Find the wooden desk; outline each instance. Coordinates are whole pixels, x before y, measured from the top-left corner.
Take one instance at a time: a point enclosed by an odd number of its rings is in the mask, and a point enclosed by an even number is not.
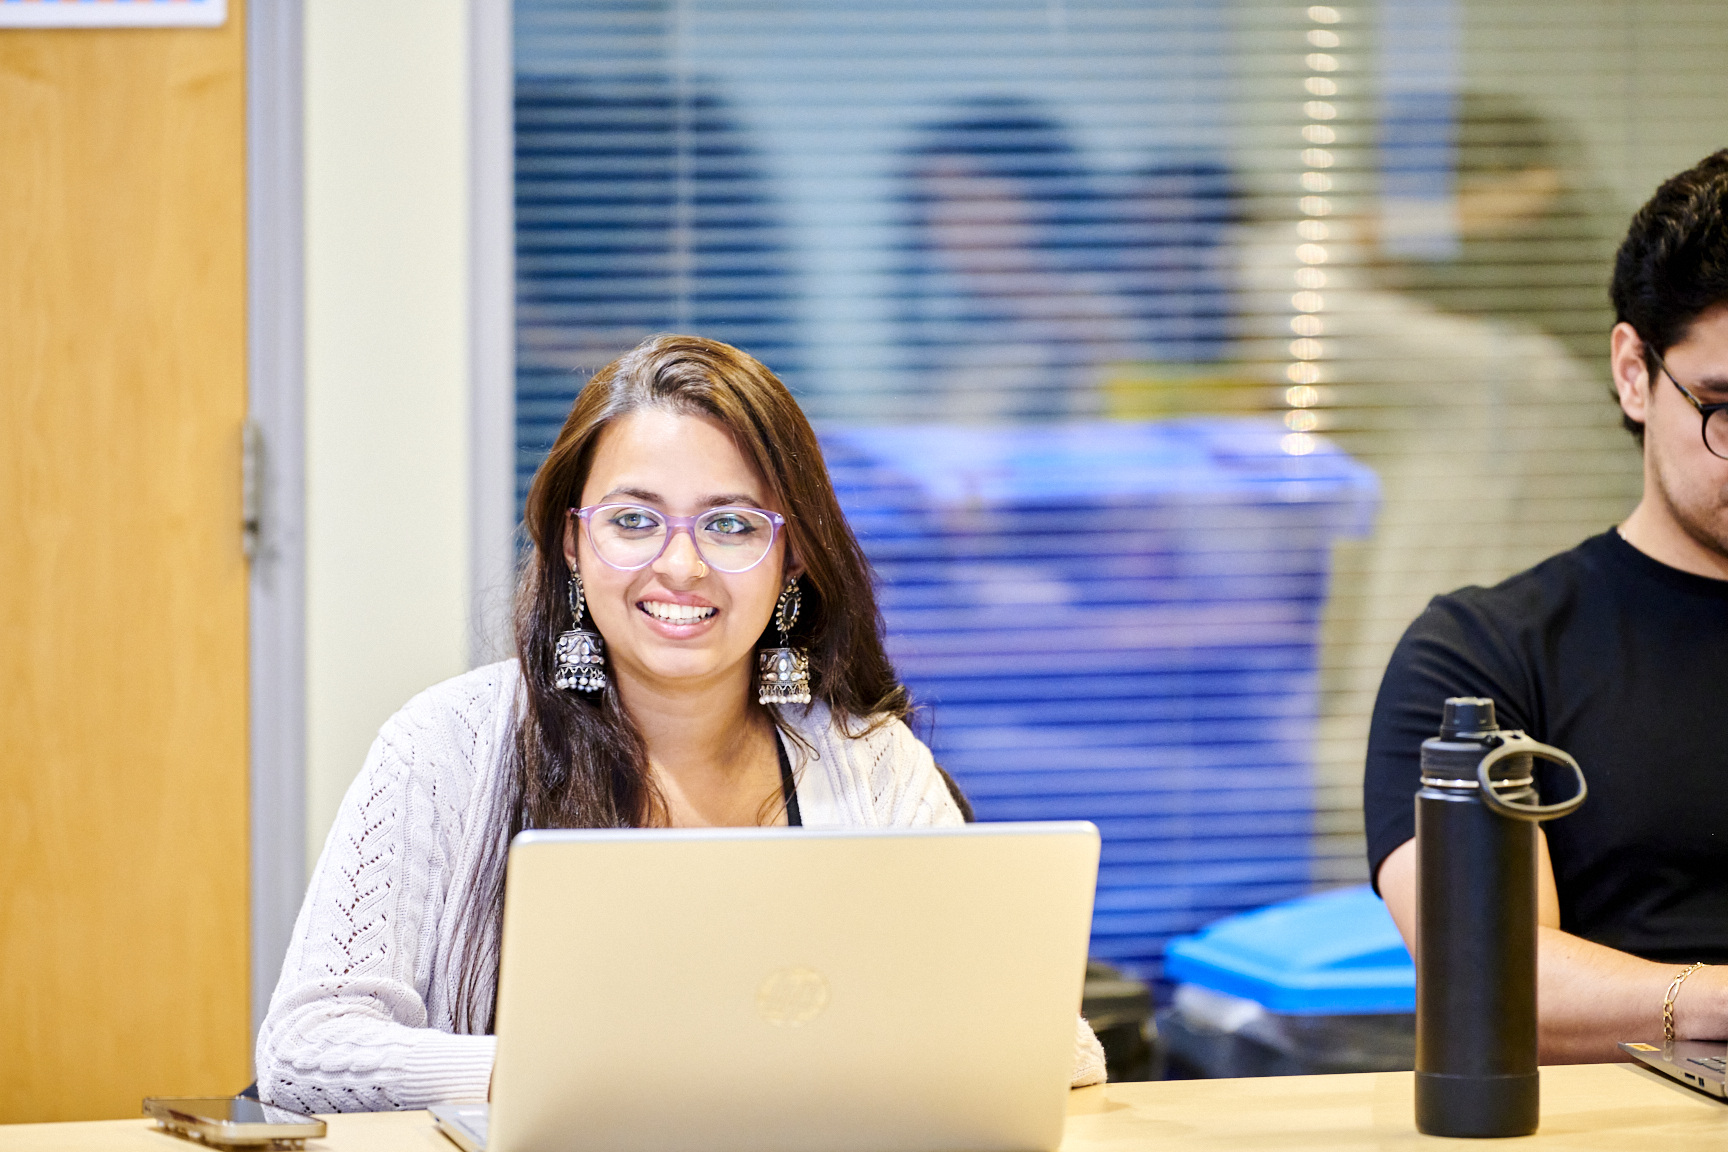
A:
[[[1352,1149],[1390,1150],[1427,1145],[1485,1149],[1508,1146],[1500,1142],[1444,1141],[1417,1135],[1413,1125],[1413,1076],[1409,1073],[1116,1084],[1073,1092],[1063,1152],[1131,1152],[1170,1149],[1228,1152],[1339,1152]],[[1542,1071],[1542,1130],[1515,1146],[1544,1150],[1623,1150],[1641,1146],[1665,1152],[1723,1148],[1728,1142],[1728,1106],[1630,1065],[1548,1067]],[[154,1131],[148,1120],[0,1126],[0,1152],[181,1152],[198,1146]],[[328,1140],[308,1143],[309,1152],[455,1152],[423,1112],[360,1114],[330,1117]]]

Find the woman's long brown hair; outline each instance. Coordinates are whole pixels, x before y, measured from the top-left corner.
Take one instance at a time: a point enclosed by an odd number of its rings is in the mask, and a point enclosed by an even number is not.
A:
[[[785,514],[788,553],[801,563],[802,608],[791,641],[809,651],[813,698],[827,705],[836,720],[857,733],[908,715],[909,701],[884,650],[882,625],[867,561],[841,511],[813,431],[789,391],[761,362],[731,346],[690,335],[653,337],[600,370],[583,388],[527,495],[524,524],[533,548],[518,585],[514,633],[523,682],[514,736],[497,783],[487,852],[463,902],[460,960],[453,1014],[458,1030],[490,1033],[494,1025],[506,853],[511,839],[525,828],[634,828],[664,821],[664,807],[651,779],[644,742],[618,697],[614,676],[597,696],[554,687],[554,645],[559,634],[573,626],[568,601],[569,570],[563,548],[567,510],[578,506],[599,437],[610,424],[629,413],[655,408],[710,418],[726,428]]]

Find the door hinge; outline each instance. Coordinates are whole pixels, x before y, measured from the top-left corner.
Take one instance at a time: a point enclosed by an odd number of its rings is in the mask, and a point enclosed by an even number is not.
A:
[[[261,534],[261,489],[263,462],[263,435],[261,427],[255,422],[247,420],[242,427],[242,543],[244,555],[250,560],[256,557]]]

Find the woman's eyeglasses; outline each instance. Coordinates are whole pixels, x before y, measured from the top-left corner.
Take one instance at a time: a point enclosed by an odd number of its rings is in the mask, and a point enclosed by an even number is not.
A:
[[[601,561],[618,570],[635,571],[654,563],[664,552],[676,531],[688,531],[700,559],[714,570],[731,574],[746,572],[758,565],[769,553],[785,518],[776,513],[749,507],[719,507],[695,516],[674,516],[641,504],[611,503],[570,510],[583,522],[591,546]]]
[[[1705,445],[1710,452],[1719,458],[1728,459],[1728,403],[1703,404],[1684,386],[1674,376],[1661,357],[1646,341],[1646,346],[1655,358],[1663,373],[1700,414],[1703,420],[1702,433]]]

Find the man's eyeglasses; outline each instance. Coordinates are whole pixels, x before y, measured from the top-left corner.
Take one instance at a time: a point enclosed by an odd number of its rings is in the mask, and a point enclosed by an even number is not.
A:
[[[584,523],[588,539],[599,559],[617,570],[635,571],[653,564],[665,551],[676,531],[688,531],[700,559],[715,571],[736,574],[754,569],[769,553],[779,530],[786,522],[781,515],[761,509],[733,506],[713,509],[696,516],[674,516],[641,504],[611,503],[569,510]]]
[[[1664,374],[1701,415],[1703,421],[1702,432],[1705,445],[1710,452],[1719,458],[1728,459],[1728,403],[1703,404],[1684,386],[1676,379],[1660,355],[1646,342],[1647,347]]]

